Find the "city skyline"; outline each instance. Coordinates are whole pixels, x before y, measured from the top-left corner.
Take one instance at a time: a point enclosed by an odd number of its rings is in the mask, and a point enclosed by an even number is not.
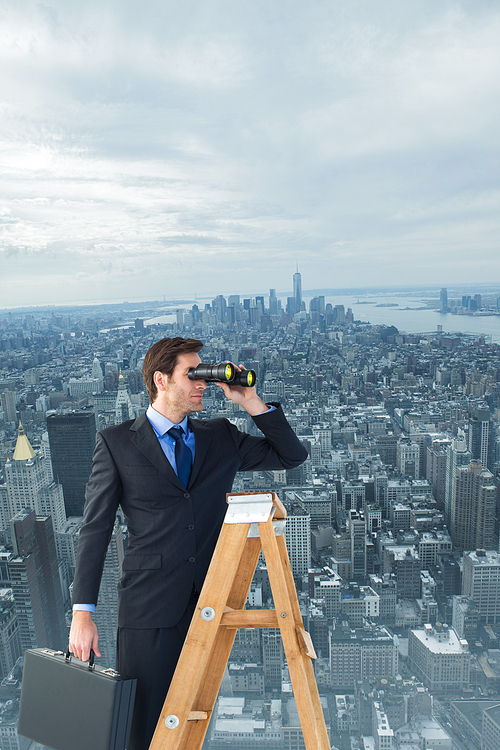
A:
[[[274,287],[262,295],[218,294],[209,302],[120,304],[0,314],[0,561],[5,569],[2,605],[1,639],[0,670],[19,670],[21,645],[31,639],[46,647],[36,578],[30,574],[27,540],[49,529],[53,518],[52,568],[65,613],[69,607],[84,489],[70,486],[64,469],[84,468],[83,442],[97,431],[143,415],[149,401],[141,375],[144,358],[152,343],[165,335],[201,338],[203,362],[240,361],[257,373],[257,390],[267,404],[279,402],[309,457],[294,469],[238,473],[232,492],[276,492],[288,513],[284,532],[304,623],[316,653],[314,670],[332,743],[341,750],[351,750],[354,737],[362,747],[406,747],[408,734],[449,747],[464,726],[455,711],[473,704],[478,717],[483,704],[498,706],[500,670],[497,645],[500,634],[498,516],[496,503],[500,466],[500,342],[490,341],[484,330],[464,331],[463,326],[499,326],[500,296],[473,284],[461,295],[456,287],[437,288],[432,294],[356,300],[303,293],[301,272],[293,266],[287,282],[295,288],[281,300]],[[271,746],[282,750],[301,735],[279,631],[239,630],[204,748]],[[97,610],[102,666],[113,667],[116,619],[116,584],[122,555],[132,551],[125,527],[116,526],[106,562]],[[236,428],[250,433],[253,423],[217,386],[207,386],[201,419],[229,420]],[[267,568],[260,564],[249,589],[248,608],[273,607]],[[4,724],[15,738],[20,680],[8,677],[9,693],[3,696]],[[485,713],[474,746],[496,750],[497,713]],[[399,320],[407,327],[411,320],[422,321],[421,333],[399,330]],[[30,631],[25,611],[38,618]],[[448,333],[447,325],[460,327],[463,333]]]
[[[259,288],[284,289],[297,262],[309,288],[400,285],[434,283],[439,287],[497,277],[498,201],[496,182],[500,12],[489,4],[451,1],[438,6],[426,1],[416,5],[321,2],[309,6],[293,1],[287,14],[261,1],[250,6],[218,0],[208,7],[196,2],[183,7],[154,1],[139,9],[129,2],[40,3],[4,3],[0,46],[4,109],[0,127],[3,178],[0,232],[0,302],[4,307],[215,294],[236,289],[247,296]]]

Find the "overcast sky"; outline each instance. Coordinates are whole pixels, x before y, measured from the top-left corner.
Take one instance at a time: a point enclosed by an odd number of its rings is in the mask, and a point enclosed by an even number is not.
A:
[[[0,0],[0,307],[98,300],[168,299],[197,295],[286,291],[298,261],[304,288],[499,281],[500,4],[496,1],[414,0],[100,0]]]

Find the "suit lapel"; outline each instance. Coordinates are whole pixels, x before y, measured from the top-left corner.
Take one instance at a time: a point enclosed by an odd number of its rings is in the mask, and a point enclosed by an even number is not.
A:
[[[142,414],[130,427],[132,442],[148,461],[152,463],[164,477],[177,486],[185,489],[175,473],[170,463],[164,453],[154,431],[145,414]]]
[[[179,487],[185,489],[175,473],[170,463],[163,452],[155,433],[145,414],[141,414],[130,427],[132,442],[149,462],[153,464],[163,476]],[[195,437],[195,457],[188,485],[189,488],[196,479],[204,460],[213,437],[213,431],[198,419],[188,420]]]
[[[193,431],[195,439],[195,457],[188,485],[189,488],[196,479],[204,460],[213,437],[213,433],[211,429],[205,425],[202,421],[188,418],[190,427]]]

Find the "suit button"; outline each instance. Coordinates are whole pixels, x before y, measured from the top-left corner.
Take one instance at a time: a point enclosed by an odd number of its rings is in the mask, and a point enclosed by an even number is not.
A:
[[[194,563],[195,561],[195,557],[190,557],[189,560],[189,562]]]
[[[188,530],[194,530],[195,527],[194,524],[190,524],[188,527]]]
[[[184,497],[185,499],[189,499],[190,497],[190,495],[187,491],[185,494],[184,492]]]

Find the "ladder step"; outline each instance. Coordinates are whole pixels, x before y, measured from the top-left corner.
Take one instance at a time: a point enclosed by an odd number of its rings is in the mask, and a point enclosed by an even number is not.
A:
[[[209,716],[210,716],[211,712],[205,711],[191,711],[188,718],[188,721],[208,720]]]
[[[317,659],[313,643],[310,634],[303,628],[297,625],[296,629],[297,639],[299,644],[299,648],[305,652],[307,656],[313,659]]]
[[[230,629],[247,628],[279,628],[278,618],[275,610],[232,610],[227,606],[221,618],[220,624]]]

